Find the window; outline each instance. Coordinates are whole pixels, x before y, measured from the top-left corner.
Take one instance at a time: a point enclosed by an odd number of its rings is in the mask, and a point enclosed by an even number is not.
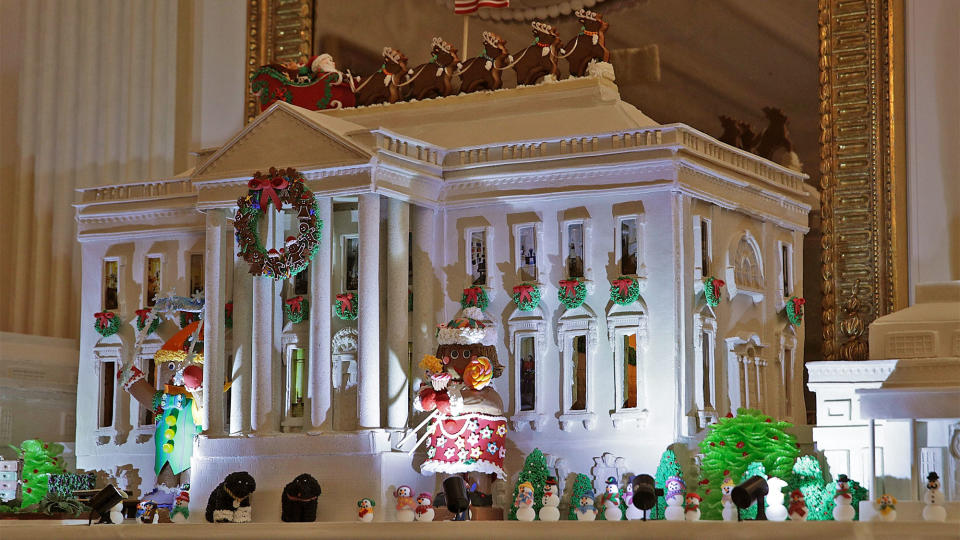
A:
[[[700,273],[699,278],[704,278],[710,276],[710,264],[712,256],[711,239],[712,232],[711,227],[711,221],[700,216],[694,216],[694,245],[695,267],[699,269]]]
[[[569,278],[580,277],[584,277],[584,224],[581,222],[567,223],[566,230],[567,251],[566,264],[567,274]]]
[[[342,237],[343,254],[344,267],[343,265],[344,277],[344,283],[343,287],[344,291],[354,291],[358,290],[359,267],[359,237],[354,235],[352,236],[346,236]]]
[[[781,263],[781,279],[784,298],[793,295],[793,275],[792,252],[792,245],[785,243],[781,243],[780,247]]]
[[[306,366],[304,349],[294,348],[290,350],[288,370],[288,383],[287,388],[289,416],[295,418],[303,417],[304,413],[304,403]]]
[[[190,269],[189,273],[190,279],[190,291],[191,295],[196,294],[203,294],[204,290],[204,258],[203,254],[197,253],[192,253],[190,256]]]
[[[520,372],[520,411],[533,411],[536,407],[536,360],[535,337],[531,335],[518,338],[518,351],[517,360],[520,365],[519,374]]]
[[[785,409],[785,414],[780,417],[789,419],[792,414],[792,408],[793,362],[793,348],[784,347],[782,354],[781,371],[783,394],[783,401]]]
[[[98,428],[109,428],[113,426],[114,420],[114,403],[116,372],[116,362],[113,360],[104,360],[100,362],[100,400],[98,414]]]
[[[736,252],[734,268],[735,283],[738,288],[762,289],[762,273],[759,252],[751,236],[747,233],[740,239]]]
[[[145,263],[146,274],[145,285],[144,302],[147,307],[153,307],[160,293],[162,284],[161,281],[161,275],[162,261],[160,256],[147,256]]]
[[[587,362],[586,350],[587,346],[586,336],[582,335],[572,337],[571,359],[572,363],[571,392],[571,400],[569,410],[576,411],[586,410],[588,385]]]
[[[696,313],[694,319],[694,361],[695,385],[693,389],[693,397],[697,414],[698,426],[701,430],[709,424],[718,420],[717,406],[718,398],[717,382],[718,378],[715,353],[716,339],[716,320]]]
[[[309,293],[309,272],[307,267],[296,274],[293,278],[293,294],[307,296]]]
[[[621,378],[621,404],[620,408],[637,408],[637,402],[638,375],[637,370],[637,333],[620,335],[620,344],[618,358],[620,363],[623,375]]]
[[[536,230],[535,226],[531,224],[519,226],[515,229],[515,241],[517,249],[516,257],[519,274],[519,279],[524,282],[538,282],[537,263],[537,253]]]
[[[103,269],[103,292],[102,305],[104,311],[119,309],[119,293],[118,289],[119,277],[119,261],[116,259],[105,259]]]
[[[637,218],[625,218],[620,221],[620,245],[619,247],[621,274],[626,275],[636,275],[638,268],[639,244],[639,231]]]
[[[713,367],[713,353],[712,340],[710,334],[704,331],[701,335],[700,360],[702,367],[702,399],[705,407],[712,407],[712,402],[711,382]]]
[[[487,242],[485,230],[468,230],[468,249],[469,273],[471,280],[471,284],[475,286],[483,286],[487,285]]]
[[[146,381],[154,388],[158,388],[157,383],[157,375],[156,364],[153,358],[146,357],[141,360],[140,369],[144,372]],[[155,416],[154,411],[142,405],[140,406],[139,423],[140,426],[152,426],[155,421]]]

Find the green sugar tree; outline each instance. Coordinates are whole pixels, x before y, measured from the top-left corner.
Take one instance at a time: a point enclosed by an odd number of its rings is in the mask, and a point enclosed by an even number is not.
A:
[[[795,461],[799,453],[795,437],[785,431],[793,425],[788,422],[775,420],[758,410],[740,408],[735,417],[729,416],[710,426],[709,433],[699,446],[702,453],[701,480],[705,495],[701,508],[703,519],[721,520],[722,507],[720,486],[724,477],[741,478],[753,461],[762,464],[766,475],[789,478]]]
[[[682,477],[682,471],[678,460],[673,450],[668,448],[662,453],[655,477],[655,486],[664,490],[666,481],[669,477],[673,476]],[[666,502],[664,496],[658,496],[656,505],[652,510],[650,514],[650,519],[663,520],[666,506]]]
[[[48,443],[38,439],[31,439],[23,442],[20,447],[10,445],[17,453],[19,458],[23,460],[21,507],[25,508],[38,503],[44,498],[48,490],[48,479],[51,474],[60,474],[64,472],[60,456],[64,448],[61,444]]]
[[[815,456],[805,455],[797,458],[793,467],[791,476],[788,481],[788,493],[798,488],[803,495],[805,503],[808,509],[807,520],[811,521],[824,520],[832,520],[832,498],[830,511],[826,510],[825,506],[827,498],[824,479],[821,465]]]
[[[526,458],[522,469],[518,476],[518,480],[515,486],[510,510],[508,516],[508,520],[517,520],[516,515],[517,508],[516,501],[520,484],[526,482],[530,482],[534,488],[534,508],[537,513],[537,520],[539,520],[539,512],[543,505],[544,487],[546,480],[550,476],[544,455],[538,448],[535,448]]]
[[[578,473],[576,477],[572,488],[570,500],[570,509],[568,515],[568,520],[577,520],[575,511],[581,496],[588,491],[594,490],[589,475]]]

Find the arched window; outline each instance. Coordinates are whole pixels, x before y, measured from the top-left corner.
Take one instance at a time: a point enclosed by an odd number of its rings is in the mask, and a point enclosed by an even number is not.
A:
[[[734,274],[737,288],[762,289],[763,278],[759,250],[755,241],[749,233],[747,233],[741,237],[737,247],[734,259]]]

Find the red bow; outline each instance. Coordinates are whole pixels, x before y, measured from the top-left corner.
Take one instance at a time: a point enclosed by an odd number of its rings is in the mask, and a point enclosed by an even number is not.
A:
[[[196,315],[194,312],[181,312],[181,313],[186,324],[188,324],[194,322]]]
[[[532,301],[531,294],[534,288],[532,285],[527,284],[524,284],[513,287],[513,291],[515,294],[519,294],[519,302],[528,302]]]
[[[261,210],[266,210],[266,205],[265,197],[272,201],[278,211],[282,208],[276,190],[284,189],[288,187],[289,183],[285,178],[279,176],[271,179],[265,178],[254,178],[248,182],[248,188],[252,191],[262,191],[259,198],[259,202]]]
[[[715,279],[712,281],[713,289],[713,295],[719,298],[720,294],[720,288],[724,286],[725,282],[719,279]]]
[[[101,328],[106,328],[109,324],[110,320],[114,318],[115,314],[111,312],[99,312],[94,314],[98,321],[98,326]]]
[[[353,300],[354,296],[353,293],[348,293],[344,294],[337,294],[336,299],[340,304],[342,311],[353,311]]]
[[[576,278],[571,280],[562,280],[558,283],[564,290],[564,296],[568,298],[572,298],[576,297],[576,289],[580,283]]]
[[[232,317],[233,311],[233,307],[234,307],[232,302],[230,302],[225,304],[225,311],[226,317]]]
[[[805,298],[795,298],[794,297],[793,302],[795,306],[803,306],[806,302]]]
[[[291,307],[292,312],[299,312],[302,310],[302,306],[303,296],[297,296],[289,299],[284,302]]]
[[[630,287],[633,283],[633,278],[619,278],[612,281],[613,286],[618,287],[620,296],[624,298],[628,297],[628,292]]]
[[[473,287],[464,289],[464,294],[466,297],[466,303],[469,305],[476,305],[478,301],[478,298],[482,290],[480,287]]]
[[[135,311],[135,312],[137,316],[140,321],[144,321],[148,315],[151,312],[151,308],[142,308],[144,309],[139,309]]]

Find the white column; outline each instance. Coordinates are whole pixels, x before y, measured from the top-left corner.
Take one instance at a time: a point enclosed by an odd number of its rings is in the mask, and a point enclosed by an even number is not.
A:
[[[408,345],[409,321],[408,275],[409,229],[409,206],[406,202],[391,198],[388,203],[387,296],[387,395],[387,427],[395,429],[406,427],[409,413],[408,381],[409,377]]]
[[[379,280],[380,229],[380,199],[377,193],[366,193],[359,196],[359,302],[358,331],[359,335],[358,368],[358,428],[380,428],[380,382],[379,371],[380,367]]]
[[[273,337],[272,330],[273,314],[272,310],[273,290],[272,278],[254,275],[252,288],[251,341],[251,362],[252,366],[251,387],[251,430],[261,433],[274,431],[271,423],[272,403],[272,369]]]
[[[204,284],[205,307],[204,322],[204,354],[203,373],[204,387],[202,409],[202,422],[205,432],[214,435],[222,435],[224,428],[223,424],[224,344],[224,315],[223,311],[226,281],[222,273],[224,250],[224,239],[225,217],[223,211],[218,209],[211,209],[206,212],[206,232]]]
[[[413,346],[413,358],[415,365],[425,354],[434,354],[436,350],[433,330],[436,324],[434,310],[434,296],[439,289],[434,275],[433,250],[435,243],[435,211],[429,208],[416,206],[412,210],[412,220],[413,242],[411,246],[413,265],[413,326],[412,330]]]
[[[234,262],[233,321],[232,340],[234,355],[232,372],[230,430],[231,434],[248,432],[250,428],[251,357],[252,309],[252,276],[249,272],[249,265],[240,255],[235,255]]]
[[[331,300],[331,255],[333,227],[332,198],[324,197],[317,200],[318,212],[318,219],[323,225],[319,250],[308,267],[310,274],[310,340],[307,396],[309,400],[309,431],[318,432],[325,423],[329,426],[327,419],[331,406],[331,311],[332,307]]]

